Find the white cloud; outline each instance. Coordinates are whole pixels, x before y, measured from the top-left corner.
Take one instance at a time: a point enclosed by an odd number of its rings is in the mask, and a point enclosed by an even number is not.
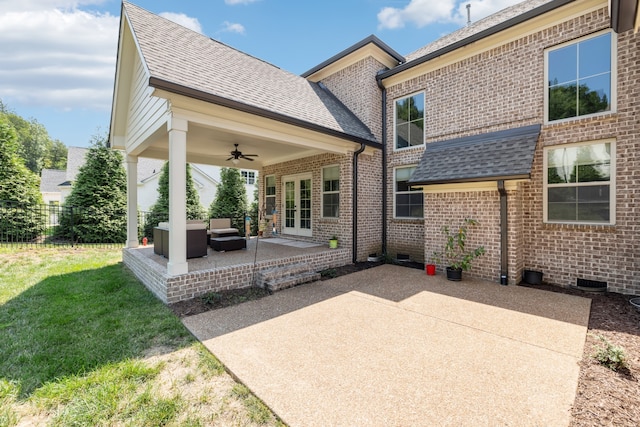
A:
[[[462,25],[467,22],[467,12],[466,5],[471,3],[471,15],[472,21],[477,21],[489,15],[514,4],[521,2],[523,0],[473,0],[469,1],[449,0],[434,1],[430,0],[412,0],[403,8],[385,7],[377,15],[380,29],[395,29],[402,28],[408,24],[412,24],[420,28],[435,22],[442,23],[454,23]]]
[[[16,100],[19,104],[34,106],[51,106],[59,110],[85,108],[110,110],[118,35],[119,18],[108,14],[89,13],[72,8],[81,2],[44,0],[39,2],[32,0],[23,1],[18,5],[2,0],[0,6],[4,12],[0,16],[0,55],[3,59],[0,71],[0,97],[12,105]],[[25,3],[38,8],[24,11]],[[63,10],[55,6],[71,8]],[[86,1],[81,4],[95,3]]]
[[[0,69],[0,98],[9,105],[22,105],[28,107],[50,107],[60,111],[86,109],[109,112],[111,107],[120,17],[111,14],[85,11],[78,7],[101,4],[106,0],[0,0],[0,55],[2,59]],[[163,13],[164,17],[196,31],[203,32],[199,22],[183,14]]]
[[[231,32],[240,34],[244,34],[245,32],[245,28],[242,24],[225,21],[223,24],[224,28],[220,31],[227,32]]]
[[[259,0],[225,0],[225,4],[230,5],[245,4],[249,4],[257,1]]]
[[[97,5],[105,3],[108,0],[22,0],[18,1],[12,0],[0,0],[0,10],[4,13],[12,11],[23,11],[46,10],[56,9],[63,10],[71,10],[76,9],[81,6],[90,5]]]
[[[202,28],[197,18],[193,18],[181,13],[164,12],[159,14],[161,16],[178,24],[190,29],[194,31],[202,34]]]

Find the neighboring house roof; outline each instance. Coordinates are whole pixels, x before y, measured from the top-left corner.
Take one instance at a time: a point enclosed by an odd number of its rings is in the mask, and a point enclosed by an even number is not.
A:
[[[536,144],[540,133],[541,125],[537,124],[529,126],[435,142],[426,144],[426,148],[421,160],[409,182],[416,185],[487,181],[529,178]]]
[[[371,131],[345,106],[325,88],[219,42],[145,10],[130,3],[123,2],[123,11],[129,22],[149,75],[149,86],[217,104],[359,142],[378,145]]]
[[[40,190],[41,193],[59,192],[58,186],[63,183],[66,179],[66,170],[42,169],[41,173]]]
[[[156,175],[160,173],[165,162],[165,160],[138,157],[138,161],[137,168],[138,181],[143,182],[147,180],[151,177]]]
[[[67,155],[67,159],[66,180],[70,182],[74,182],[78,173],[80,169],[85,163],[85,159],[88,149],[81,147],[68,147]]]

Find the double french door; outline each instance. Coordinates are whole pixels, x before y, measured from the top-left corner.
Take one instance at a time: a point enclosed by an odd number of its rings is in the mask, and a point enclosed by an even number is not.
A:
[[[283,233],[288,234],[302,236],[312,236],[312,201],[311,174],[302,174],[304,175],[285,176],[282,180],[283,208],[283,216],[282,220],[283,228]]]

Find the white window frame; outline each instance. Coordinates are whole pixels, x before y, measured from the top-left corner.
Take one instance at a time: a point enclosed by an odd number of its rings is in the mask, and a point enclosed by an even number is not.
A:
[[[413,168],[417,168],[417,165],[413,164],[411,165],[406,165],[398,166],[393,168],[393,205],[394,219],[398,219],[415,220],[424,219],[424,192],[420,193],[423,195],[423,213],[421,217],[403,216],[397,216],[397,207],[396,194],[404,194],[419,193],[416,191],[397,191],[397,183],[396,178],[398,169],[404,169]]]
[[[322,184],[321,191],[322,195],[321,200],[321,213],[323,218],[330,218],[332,219],[339,218],[340,214],[340,199],[339,195],[340,193],[339,189],[336,191],[324,191],[325,174],[325,170],[329,168],[338,168],[338,180],[340,185],[340,164],[335,164],[333,165],[327,165],[322,168]],[[335,216],[324,216],[324,194],[338,194],[338,214]]]
[[[393,151],[402,151],[416,148],[425,146],[426,120],[426,91],[419,91],[402,97],[397,98],[394,100],[393,117]],[[405,99],[413,97],[422,94],[423,96],[423,121],[422,144],[398,148],[397,145],[397,103]]]
[[[576,39],[545,49],[544,54],[544,122],[545,124],[566,122],[616,113],[617,109],[617,34],[609,29],[607,29]],[[612,108],[608,111],[595,113],[549,121],[549,52],[603,35],[606,33],[611,33],[611,97],[610,102]]]
[[[241,170],[241,175],[245,181],[246,186],[247,185],[255,185],[256,178],[256,174],[255,171],[243,170]]]
[[[276,176],[273,174],[269,175],[264,176],[264,183],[265,205],[265,211],[267,208],[267,199],[269,198],[273,198],[273,207],[277,209],[276,199],[277,189],[277,185]],[[273,187],[275,191],[276,192],[272,195],[267,195],[267,180],[272,177],[274,181],[274,185]],[[272,212],[265,212],[265,214],[267,218],[271,218],[272,216]]]
[[[608,226],[615,225],[616,211],[616,143],[615,139],[598,140],[585,142],[565,144],[545,147],[543,151],[543,222],[550,224],[596,225],[603,226]],[[550,184],[554,187],[558,187],[562,186],[569,187],[604,185],[608,183],[609,187],[609,222],[577,221],[561,221],[548,219],[548,155],[549,151],[562,148],[581,147],[591,145],[604,144],[609,142],[611,159],[610,164],[610,177],[609,181],[595,181],[591,183]]]

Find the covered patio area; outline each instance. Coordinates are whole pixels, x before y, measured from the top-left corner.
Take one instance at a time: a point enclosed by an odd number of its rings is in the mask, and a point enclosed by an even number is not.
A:
[[[165,304],[187,299],[213,290],[252,286],[257,269],[301,263],[320,269],[354,262],[358,252],[358,220],[357,195],[358,157],[371,168],[379,169],[381,145],[370,129],[325,87],[289,73],[131,4],[125,2],[122,9],[112,115],[109,141],[113,149],[122,150],[126,155],[127,177],[127,247],[124,251],[123,261]],[[343,249],[334,252],[296,248],[295,253],[254,259],[251,244],[247,249],[245,259],[235,259],[235,254],[214,254],[206,260],[187,259],[186,162],[256,170],[261,177],[269,176],[269,189],[262,178],[258,182],[261,219],[269,219],[278,235],[292,239],[303,238],[311,242],[326,244],[330,236],[339,235]],[[139,248],[137,208],[137,165],[139,157],[169,160],[168,259],[153,259],[150,248]],[[378,240],[359,238],[370,247],[361,246],[360,255],[377,251]],[[366,224],[374,237],[380,235],[381,220],[372,225]]]
[[[258,285],[264,272],[277,272],[279,268],[284,275],[289,274],[284,270],[294,270],[296,266],[304,265],[306,271],[320,272],[325,269],[341,266],[350,263],[350,251],[344,248],[330,249],[325,245],[280,238],[252,238],[247,240],[247,249],[227,252],[217,252],[209,248],[207,257],[189,259],[188,272],[180,275],[169,275],[167,271],[168,259],[154,253],[153,246],[141,246],[134,248],[124,248],[123,253],[124,264],[166,305],[189,299],[211,292],[250,287]]]

